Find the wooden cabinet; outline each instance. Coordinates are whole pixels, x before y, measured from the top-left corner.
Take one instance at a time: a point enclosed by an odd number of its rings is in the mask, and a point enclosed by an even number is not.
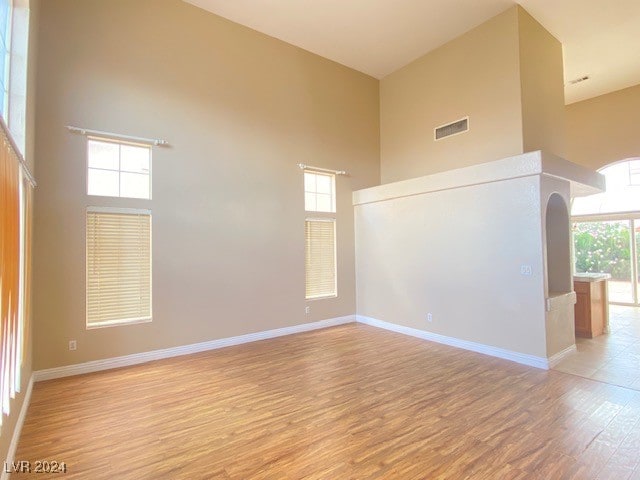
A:
[[[607,283],[606,279],[594,281],[590,279],[588,280],[582,280],[574,279],[574,290],[576,293],[575,316],[575,332],[576,336],[581,337],[592,338],[602,334],[608,324],[608,304]]]

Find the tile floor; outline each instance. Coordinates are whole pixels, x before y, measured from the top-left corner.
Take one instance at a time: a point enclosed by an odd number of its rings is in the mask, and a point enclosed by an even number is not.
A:
[[[566,356],[554,369],[560,371],[619,386],[640,390],[640,308],[610,305],[610,333],[602,335],[592,339],[576,338],[577,351]]]

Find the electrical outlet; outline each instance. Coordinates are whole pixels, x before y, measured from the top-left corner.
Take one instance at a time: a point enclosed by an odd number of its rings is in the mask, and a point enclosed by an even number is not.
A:
[[[71,351],[75,351],[77,348],[77,344],[76,340],[70,340],[69,343],[69,350]]]
[[[432,313],[428,313],[427,316],[427,320],[428,322],[432,322],[433,320]]]
[[[532,269],[531,265],[521,265],[520,270],[520,274],[523,275],[528,276],[532,275]]]
[[[310,306],[306,306],[305,309],[305,314],[309,314],[310,312]]]

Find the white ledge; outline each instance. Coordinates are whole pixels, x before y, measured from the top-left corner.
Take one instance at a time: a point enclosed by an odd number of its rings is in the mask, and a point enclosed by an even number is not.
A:
[[[548,153],[540,151],[535,151],[519,155],[485,163],[438,173],[360,190],[353,192],[353,205],[359,205],[433,192],[477,185],[536,175],[544,175],[567,180],[571,183],[571,196],[578,196],[594,194],[605,190],[605,177],[598,173]]]
[[[575,292],[568,292],[566,293],[550,293],[548,298],[546,300],[546,311],[550,311],[564,308],[565,307],[576,304],[577,297]]]

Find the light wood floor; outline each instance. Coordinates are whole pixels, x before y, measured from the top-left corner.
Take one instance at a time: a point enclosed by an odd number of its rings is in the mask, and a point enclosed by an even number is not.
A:
[[[544,371],[357,324],[343,326],[105,372],[36,383],[16,457],[19,461],[45,459],[67,462],[69,473],[53,477],[69,479],[338,479],[569,479],[640,479],[640,392],[554,371]],[[32,478],[49,478],[43,474],[32,474]]]

